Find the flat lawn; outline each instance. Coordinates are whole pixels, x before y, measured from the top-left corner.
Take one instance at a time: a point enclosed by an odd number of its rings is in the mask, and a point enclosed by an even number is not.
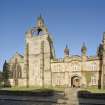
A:
[[[35,87],[28,87],[30,88],[22,87],[12,87],[10,88],[1,88],[0,90],[4,90],[17,91],[28,91],[41,92],[54,91],[60,92],[64,91],[64,88],[51,88],[53,87],[49,88],[45,88]]]
[[[105,93],[105,89],[100,89],[92,87],[90,87],[81,89],[82,90],[88,91],[92,93]]]
[[[10,88],[1,88],[0,90],[4,90],[17,91],[27,91],[40,92],[46,92],[50,91],[63,92],[64,90],[64,88],[60,88],[56,87],[57,88],[53,87],[55,88],[51,87],[47,88],[35,87],[28,87],[30,88],[22,87],[12,87]],[[87,88],[82,88],[79,90],[87,91],[93,93],[105,93],[105,89],[100,89],[93,87],[89,87]]]

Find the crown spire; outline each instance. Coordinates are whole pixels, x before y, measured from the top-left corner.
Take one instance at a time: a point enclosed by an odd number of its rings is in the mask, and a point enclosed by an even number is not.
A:
[[[44,27],[44,18],[43,20],[41,13],[40,15],[37,19],[37,27],[41,28]]]

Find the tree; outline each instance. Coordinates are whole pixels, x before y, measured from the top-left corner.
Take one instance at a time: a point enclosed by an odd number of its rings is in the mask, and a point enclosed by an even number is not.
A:
[[[5,62],[3,66],[3,74],[4,86],[5,86],[9,85],[6,83],[8,83],[9,75],[9,66],[7,62],[6,63],[6,59]]]

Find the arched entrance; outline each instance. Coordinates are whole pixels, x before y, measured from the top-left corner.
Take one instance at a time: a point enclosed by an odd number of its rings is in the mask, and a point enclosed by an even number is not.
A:
[[[73,76],[71,79],[71,86],[74,87],[79,88],[80,86],[80,77],[76,76]]]

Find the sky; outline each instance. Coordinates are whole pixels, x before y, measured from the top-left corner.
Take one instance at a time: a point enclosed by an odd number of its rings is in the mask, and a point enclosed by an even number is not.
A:
[[[67,44],[70,50],[70,55],[81,55],[81,46],[84,41],[87,47],[87,56],[96,55],[98,45],[102,42],[103,33],[105,30],[105,0],[0,0],[0,70],[2,70],[2,67],[5,60],[9,61],[8,60],[17,52],[21,53],[19,54],[24,54],[25,42],[25,32],[30,28],[35,26],[37,17],[41,14],[43,16],[44,20],[49,32],[52,36],[53,38],[56,55],[57,58],[62,58],[64,55],[64,49],[66,45]]]

